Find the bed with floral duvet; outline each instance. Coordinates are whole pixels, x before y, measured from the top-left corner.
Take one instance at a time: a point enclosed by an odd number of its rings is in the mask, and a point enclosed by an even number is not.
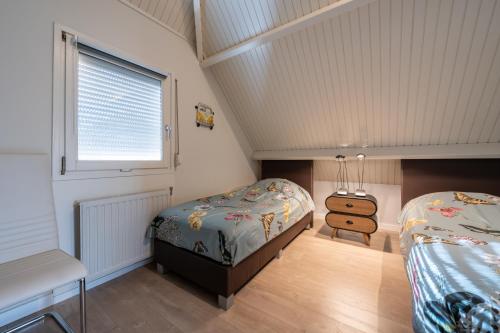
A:
[[[275,178],[262,180],[252,185],[230,192],[196,200],[163,210],[154,220],[151,226],[151,230],[156,238],[174,245],[194,252],[223,264],[235,266],[244,259],[268,242],[289,228],[315,208],[314,204],[308,192],[298,185],[289,180]]]
[[[399,219],[401,227],[400,240],[405,259],[406,269],[412,290],[413,302],[413,324],[415,332],[500,332],[500,201],[498,197],[480,193],[450,192],[441,192],[424,195],[412,200],[405,205]]]

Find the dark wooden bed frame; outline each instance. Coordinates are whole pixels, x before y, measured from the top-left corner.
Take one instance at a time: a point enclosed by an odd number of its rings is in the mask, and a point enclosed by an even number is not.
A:
[[[500,196],[500,159],[447,159],[411,160],[401,160],[402,173],[401,202],[403,207],[408,201],[421,195],[434,192],[449,191],[480,192]]]
[[[218,295],[218,303],[220,307],[226,310],[232,305],[235,293],[241,288],[267,264],[272,259],[281,255],[282,249],[304,230],[313,225],[313,212],[310,212],[291,227],[242,261],[237,266],[224,265],[211,259],[181,248],[176,247],[166,242],[156,239],[154,243],[154,258],[160,273],[171,271],[199,285],[209,291]],[[313,189],[313,161],[262,161],[261,179],[270,178],[284,178],[296,183],[308,191],[312,197]]]

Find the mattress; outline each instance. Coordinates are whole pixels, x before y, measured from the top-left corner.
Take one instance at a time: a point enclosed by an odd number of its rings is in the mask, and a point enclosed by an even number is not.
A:
[[[207,257],[226,265],[236,265],[265,244],[286,230],[314,209],[314,204],[309,193],[293,182],[283,179],[274,178],[260,181],[252,185],[233,191],[188,202],[162,211],[154,220],[151,227],[155,237],[172,245],[186,249]]]
[[[399,218],[401,247],[405,257],[406,270],[412,290],[413,304],[413,325],[416,332],[499,332],[500,318],[500,198],[482,193],[441,192],[428,194],[412,200],[405,206]]]

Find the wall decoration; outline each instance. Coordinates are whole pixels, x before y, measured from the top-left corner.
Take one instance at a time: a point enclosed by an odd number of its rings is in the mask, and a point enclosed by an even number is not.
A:
[[[204,104],[200,103],[199,104],[195,106],[196,112],[196,123],[197,127],[203,126],[208,127],[212,130],[214,126],[214,113],[210,107]]]

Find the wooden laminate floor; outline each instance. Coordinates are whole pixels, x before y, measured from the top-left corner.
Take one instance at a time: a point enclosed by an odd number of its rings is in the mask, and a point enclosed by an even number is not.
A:
[[[316,220],[314,229],[302,232],[286,249],[281,259],[272,261],[236,295],[233,307],[226,312],[217,308],[215,296],[207,293],[172,273],[161,277],[151,265],[133,271],[119,278],[88,291],[88,332],[255,332],[412,332],[410,291],[404,270],[402,257],[399,253],[398,236],[395,232],[378,231],[373,235],[370,248],[363,244],[362,235],[341,231],[335,241],[329,238],[331,229],[321,220]],[[75,297],[52,307],[63,315],[73,327],[78,328],[78,299]],[[49,321],[23,332],[58,332],[54,324]]]

